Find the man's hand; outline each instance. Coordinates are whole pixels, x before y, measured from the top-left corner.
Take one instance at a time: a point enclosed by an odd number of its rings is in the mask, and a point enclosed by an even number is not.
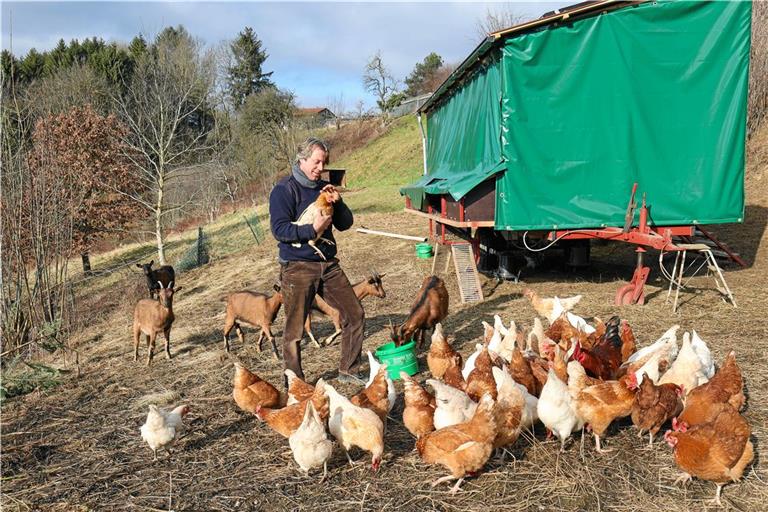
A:
[[[322,188],[322,192],[325,192],[327,195],[329,203],[335,203],[340,200],[340,194],[333,185],[329,184]]]
[[[314,230],[317,235],[321,235],[330,225],[332,221],[332,216],[327,216],[322,214],[322,212],[318,212],[312,225]]]

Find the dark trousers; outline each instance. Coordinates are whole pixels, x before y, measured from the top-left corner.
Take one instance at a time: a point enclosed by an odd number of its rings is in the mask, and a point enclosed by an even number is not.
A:
[[[285,368],[293,370],[300,378],[305,378],[301,367],[301,351],[300,344],[304,330],[304,324],[316,294],[319,293],[328,304],[340,312],[342,332],[341,339],[341,358],[338,370],[348,373],[356,373],[362,347],[365,317],[363,308],[350,283],[336,259],[325,262],[291,261],[281,265],[281,288],[283,295],[286,320],[283,336],[283,354]]]

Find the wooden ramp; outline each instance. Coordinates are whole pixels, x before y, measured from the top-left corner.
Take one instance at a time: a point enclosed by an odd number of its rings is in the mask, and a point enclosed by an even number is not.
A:
[[[467,243],[455,243],[451,245],[451,252],[453,260],[462,303],[467,303],[482,302],[484,298],[471,244]]]

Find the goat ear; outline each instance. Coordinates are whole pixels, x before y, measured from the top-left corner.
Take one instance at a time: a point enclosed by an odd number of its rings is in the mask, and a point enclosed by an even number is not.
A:
[[[148,265],[151,267],[153,265],[154,261],[155,260],[151,260]]]
[[[141,268],[143,268],[143,265],[139,263],[138,264],[137,262],[136,267]]]
[[[281,290],[281,288],[279,284],[275,284],[274,283],[273,288],[275,292],[280,292]]]
[[[382,278],[387,274],[385,273],[383,274],[377,275],[378,279],[381,280],[381,278]]]
[[[179,287],[174,290],[173,289],[174,293],[174,294],[179,292],[184,288],[180,286],[181,287]]]

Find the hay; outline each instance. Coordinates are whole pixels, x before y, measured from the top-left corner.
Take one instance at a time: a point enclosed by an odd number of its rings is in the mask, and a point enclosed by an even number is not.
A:
[[[715,492],[715,484],[694,480],[686,489],[672,486],[677,471],[669,449],[658,441],[650,450],[625,420],[611,427],[605,443],[616,452],[602,456],[595,453],[591,438],[574,439],[562,455],[557,441],[545,441],[543,430],[521,438],[504,461],[493,459],[479,476],[468,480],[456,496],[447,495],[448,484],[431,489],[429,482],[446,474],[443,468],[424,465],[413,451],[414,440],[401,424],[402,400],[400,396],[388,424],[385,460],[378,475],[369,470],[370,457],[353,450],[353,457],[365,463],[351,468],[340,450],[334,451],[327,480],[321,484],[319,474],[303,475],[292,460],[287,442],[252,416],[239,412],[231,399],[232,362],[239,361],[277,385],[281,379],[281,365],[255,348],[256,332],[247,328],[244,347],[233,335],[232,353],[221,351],[222,295],[241,288],[269,291],[277,270],[274,244],[266,243],[184,274],[184,291],[177,296],[170,362],[158,351],[150,369],[139,362],[133,363],[129,317],[118,309],[96,317],[80,345],[82,378],[69,373],[59,387],[8,400],[3,405],[2,510],[335,510],[602,510],[619,511],[704,510]],[[752,426],[757,458],[740,483],[727,486],[722,493],[725,505],[736,510],[765,510],[768,499],[768,472],[761,451],[768,427],[768,384],[764,286],[768,269],[765,239],[765,216],[751,216],[743,228],[722,236],[747,256],[752,267],[725,273],[740,306],[735,309],[721,301],[708,279],[694,280],[677,316],[663,300],[666,289],[652,274],[649,302],[645,307],[616,307],[611,304],[616,288],[631,275],[634,254],[627,248],[614,245],[595,248],[592,269],[577,275],[546,268],[522,284],[484,282],[488,300],[478,305],[459,305],[455,277],[447,276],[451,305],[445,328],[465,356],[481,336],[480,322],[496,313],[530,328],[534,312],[521,293],[528,285],[545,295],[585,295],[575,312],[607,318],[616,313],[629,321],[642,344],[652,341],[673,323],[698,330],[719,362],[731,347],[736,349],[749,394],[745,416]],[[351,281],[365,276],[372,267],[385,274],[386,299],[368,298],[364,303],[367,317],[364,350],[372,350],[386,340],[388,321],[400,322],[431,263],[414,259],[410,242],[377,239],[347,231],[338,235],[341,260]],[[138,435],[149,403],[170,406],[182,402],[191,404],[187,433],[178,441],[174,455],[152,462],[151,452]],[[308,379],[335,379],[339,342],[321,350],[304,344],[303,359]],[[424,232],[424,222],[407,216],[372,213],[358,216],[358,224],[416,235]],[[767,211],[765,196],[751,199],[752,211]],[[334,330],[330,322],[316,322],[318,335],[325,336]],[[273,329],[279,343],[284,319],[280,313]],[[359,386],[339,384],[338,389],[350,396]]]

